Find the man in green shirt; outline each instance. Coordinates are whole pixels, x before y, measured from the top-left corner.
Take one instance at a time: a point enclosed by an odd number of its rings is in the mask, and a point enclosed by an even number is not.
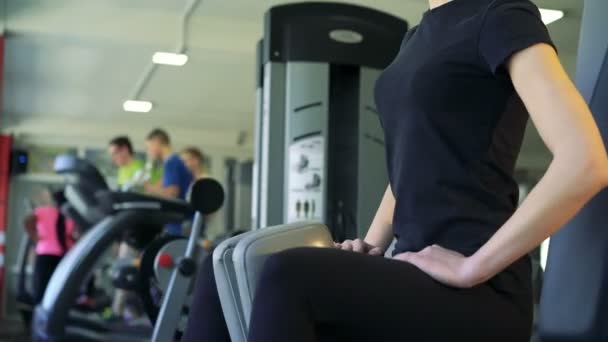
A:
[[[108,152],[114,164],[118,167],[117,180],[117,184],[120,188],[124,188],[136,180],[136,178],[141,176],[144,171],[145,165],[143,161],[135,158],[133,147],[129,138],[125,136],[118,136],[110,141],[108,149]]]
[[[118,187],[122,190],[130,189],[144,178],[145,168],[145,163],[141,160],[136,158],[131,141],[127,136],[118,136],[111,140],[108,147],[108,152],[114,164],[118,167],[117,180]],[[111,311],[103,315],[110,319],[118,318],[122,319],[128,316],[127,311],[138,311],[127,307],[127,301],[131,298],[136,298],[135,295],[124,290],[116,289]],[[121,242],[118,251],[118,258],[123,259],[131,259],[136,257],[138,253],[135,249],[131,248],[126,242]]]

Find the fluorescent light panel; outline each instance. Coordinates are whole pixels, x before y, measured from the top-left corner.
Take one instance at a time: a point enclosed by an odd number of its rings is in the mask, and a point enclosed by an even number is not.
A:
[[[146,113],[151,111],[152,107],[152,103],[148,101],[127,100],[123,103],[123,107],[124,111],[131,112],[135,112]]]
[[[176,66],[182,66],[186,64],[188,60],[188,56],[184,54],[180,54],[165,52],[156,52],[153,56],[153,62],[157,64],[169,65]]]
[[[541,8],[540,11],[542,20],[545,25],[548,25],[563,18],[564,16],[564,12],[559,10],[545,9]]]

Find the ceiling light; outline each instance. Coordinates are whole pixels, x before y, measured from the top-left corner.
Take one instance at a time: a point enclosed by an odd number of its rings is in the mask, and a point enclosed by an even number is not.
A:
[[[164,52],[156,52],[153,56],[153,63],[160,64],[176,66],[182,66],[186,64],[188,60],[188,56],[184,54],[180,54]]]
[[[542,20],[545,25],[548,25],[554,22],[563,18],[564,16],[564,12],[559,10],[543,9],[541,7],[540,11]]]
[[[146,113],[151,111],[152,107],[152,103],[148,101],[147,101],[128,100],[123,103],[123,107],[124,111],[131,112],[135,112]]]

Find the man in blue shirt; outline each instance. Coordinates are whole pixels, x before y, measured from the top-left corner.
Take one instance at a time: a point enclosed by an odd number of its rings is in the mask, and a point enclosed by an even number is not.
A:
[[[163,161],[163,175],[161,184],[147,184],[145,187],[146,192],[169,198],[185,199],[186,194],[193,179],[191,174],[184,164],[180,157],[172,151],[169,135],[163,129],[154,129],[148,135],[146,139],[146,143],[148,158]],[[167,225],[167,233],[171,235],[181,235],[183,230],[180,223],[172,223]]]

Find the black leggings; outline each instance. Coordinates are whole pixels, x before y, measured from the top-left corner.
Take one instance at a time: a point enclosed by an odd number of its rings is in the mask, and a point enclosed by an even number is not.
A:
[[[442,341],[453,340],[473,342],[529,342],[532,322],[532,297],[529,260],[525,258],[517,262],[506,271],[489,282],[470,289],[456,289],[441,285],[415,267],[405,262],[332,249],[298,248],[279,253],[270,257],[265,265],[254,301],[248,340],[252,342],[285,341]],[[201,269],[188,325],[183,342],[211,342],[230,341],[221,308],[212,268],[211,258],[207,258]]]
[[[37,304],[41,302],[50,279],[57,266],[62,258],[61,256],[49,255],[37,255],[35,260],[34,271],[34,302]]]

